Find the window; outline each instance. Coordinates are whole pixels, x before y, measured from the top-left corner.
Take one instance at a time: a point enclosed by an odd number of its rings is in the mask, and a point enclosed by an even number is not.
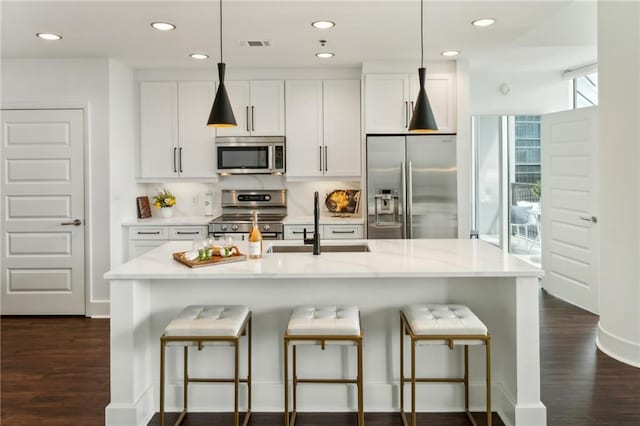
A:
[[[574,92],[574,109],[598,105],[598,72],[592,73],[578,77],[573,80]]]
[[[515,171],[514,182],[519,183],[523,183],[534,184],[541,180],[540,122],[540,116],[515,116],[515,141],[514,145],[515,151]]]

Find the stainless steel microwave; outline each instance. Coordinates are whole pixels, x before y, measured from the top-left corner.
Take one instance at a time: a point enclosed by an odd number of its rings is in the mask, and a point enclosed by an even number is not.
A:
[[[217,159],[217,163],[216,172],[221,175],[242,174],[284,174],[286,170],[286,164],[285,159],[286,153],[284,136],[254,137],[217,137],[215,140]]]

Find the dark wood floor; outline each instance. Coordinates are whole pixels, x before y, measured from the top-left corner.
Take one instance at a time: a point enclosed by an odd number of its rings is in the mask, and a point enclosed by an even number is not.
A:
[[[104,425],[104,408],[109,400],[109,320],[44,317],[27,318],[3,317],[1,321],[0,424],[4,426],[62,425],[76,426]],[[541,324],[542,400],[548,408],[548,425],[589,426],[595,425],[640,426],[640,370],[618,362],[599,352],[594,345],[597,317],[543,293],[541,297]],[[356,417],[351,414],[316,414],[306,413],[300,415],[296,423],[300,426],[353,425]],[[440,425],[468,425],[463,414],[420,414],[419,424]],[[229,425],[230,415],[191,414],[183,425]],[[366,414],[367,426],[401,425],[397,414]],[[251,424],[263,426],[281,425],[281,414],[253,414]],[[150,424],[157,425],[157,415]]]

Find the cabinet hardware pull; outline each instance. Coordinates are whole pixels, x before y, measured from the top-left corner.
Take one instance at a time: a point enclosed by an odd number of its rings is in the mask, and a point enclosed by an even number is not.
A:
[[[292,234],[303,234],[306,232],[302,231],[292,231]],[[307,232],[307,234],[313,235],[313,232]]]
[[[588,217],[580,216],[580,219],[584,221],[589,221],[593,223],[597,223],[598,221],[597,217],[596,216],[592,216]]]
[[[249,131],[249,106],[246,106],[246,131]]]
[[[319,167],[319,171],[322,172],[323,159],[322,152],[322,146],[320,146],[319,149],[320,150],[319,157],[320,162]]]
[[[340,231],[332,230],[331,232],[334,234],[354,234],[355,232],[355,230],[344,231]]]
[[[62,222],[61,225],[66,226],[71,225],[75,226],[79,226],[83,223],[82,222],[80,219],[76,219],[70,222]]]
[[[173,151],[173,159],[174,173],[177,173],[176,156],[177,147],[176,149],[174,146]]]
[[[151,232],[149,232],[137,231],[137,234],[140,235],[159,235],[160,233],[159,231]]]
[[[251,123],[252,131],[255,131],[255,125],[254,110],[254,106],[251,106]]]
[[[175,232],[179,235],[196,235],[201,234],[199,233],[201,232],[197,231],[190,232],[180,231]]]
[[[405,128],[408,128],[408,103],[409,102],[405,101]]]
[[[328,158],[327,147],[325,144],[324,151],[324,157],[325,171],[328,171]]]
[[[183,172],[182,163],[182,152],[183,148],[181,146],[179,149],[179,170],[181,174]]]

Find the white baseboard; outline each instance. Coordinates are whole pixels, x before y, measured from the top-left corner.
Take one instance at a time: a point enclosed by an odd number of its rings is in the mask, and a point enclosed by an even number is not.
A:
[[[596,346],[605,354],[623,363],[636,367],[640,367],[640,344],[628,340],[615,335],[604,329],[600,321],[598,324],[598,333],[596,339]]]
[[[93,318],[110,318],[110,303],[107,299],[107,301],[93,301],[89,303],[86,316]]]

